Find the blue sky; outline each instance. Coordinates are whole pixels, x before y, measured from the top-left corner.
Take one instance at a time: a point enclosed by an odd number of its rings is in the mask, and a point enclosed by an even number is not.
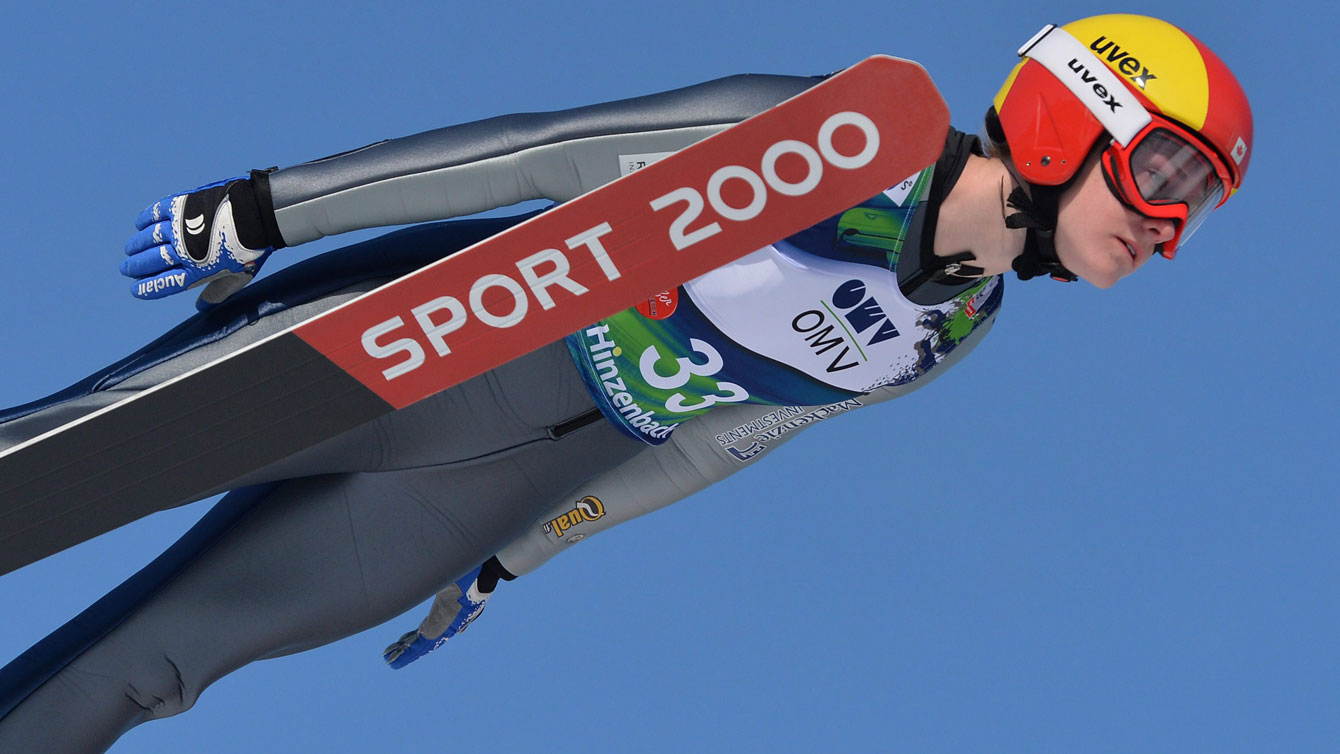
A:
[[[1257,143],[1247,187],[1171,264],[1158,260],[1112,290],[1010,281],[996,330],[965,363],[924,392],[815,427],[766,463],[692,499],[592,540],[501,591],[471,632],[402,672],[384,668],[379,650],[421,618],[418,612],[312,653],[255,664],[215,684],[189,713],[132,730],[113,752],[622,751],[1330,751],[1340,737],[1337,560],[1336,338],[1332,326],[1335,106],[1329,20],[1309,4],[1196,2],[1131,6],[1183,25],[1214,47],[1238,73],[1255,107]],[[231,3],[212,6],[29,4],[8,9],[0,37],[1,140],[0,241],[6,271],[0,299],[0,404],[19,404],[65,386],[145,343],[193,311],[188,297],[139,303],[115,269],[137,211],[162,195],[256,167],[291,164],[389,137],[508,112],[562,108],[671,88],[737,72],[824,73],[879,51],[917,60],[929,69],[961,128],[974,130],[1021,44],[1041,26],[1112,9],[1087,2],[1039,2],[1020,12],[997,3],[847,2],[839,12],[814,3],[690,0],[673,4],[603,3]],[[15,656],[151,559],[204,513],[201,504],[149,518],[0,579],[0,656]],[[290,262],[345,240],[330,239],[276,256]]]

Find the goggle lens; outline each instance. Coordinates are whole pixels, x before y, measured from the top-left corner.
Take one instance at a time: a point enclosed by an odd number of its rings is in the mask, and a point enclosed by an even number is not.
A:
[[[1190,214],[1208,202],[1212,196],[1222,196],[1222,183],[1213,164],[1202,151],[1166,129],[1158,129],[1151,132],[1135,146],[1130,158],[1130,172],[1135,180],[1141,196],[1148,202],[1155,205],[1186,204]]]

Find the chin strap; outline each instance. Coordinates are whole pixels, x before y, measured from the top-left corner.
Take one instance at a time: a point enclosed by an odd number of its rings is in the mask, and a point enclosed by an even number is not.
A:
[[[1012,267],[1021,281],[1046,274],[1059,281],[1072,282],[1078,278],[1060,263],[1054,244],[1054,235],[1060,197],[1063,187],[1050,187],[1033,185],[1033,199],[1021,187],[1016,186],[1007,199],[1007,206],[1018,211],[1005,217],[1006,226],[1013,229],[1026,228],[1027,234],[1022,252],[1012,262]]]

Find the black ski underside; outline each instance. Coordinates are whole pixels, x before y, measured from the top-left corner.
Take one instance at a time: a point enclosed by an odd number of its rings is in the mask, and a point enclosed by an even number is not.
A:
[[[392,411],[391,406],[290,331],[239,352],[194,373],[128,399],[60,430],[60,442],[35,442],[0,457],[0,575],[9,572],[149,514],[198,500],[256,469]]]

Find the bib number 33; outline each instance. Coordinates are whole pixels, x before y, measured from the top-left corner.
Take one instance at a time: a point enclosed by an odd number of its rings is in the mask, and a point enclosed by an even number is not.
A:
[[[704,363],[698,363],[687,357],[673,359],[676,369],[672,374],[662,375],[655,366],[664,358],[655,345],[648,346],[642,353],[639,360],[639,370],[644,381],[652,387],[664,390],[677,390],[686,385],[693,376],[709,377],[719,372],[723,365],[722,357],[716,349],[708,343],[698,338],[691,338],[689,342],[695,353],[707,358]],[[673,393],[665,402],[666,409],[674,413],[686,413],[710,407],[718,403],[739,402],[747,400],[749,396],[744,388],[733,382],[717,381],[716,386],[717,393],[701,395],[699,402],[689,403],[689,398],[680,392]]]

